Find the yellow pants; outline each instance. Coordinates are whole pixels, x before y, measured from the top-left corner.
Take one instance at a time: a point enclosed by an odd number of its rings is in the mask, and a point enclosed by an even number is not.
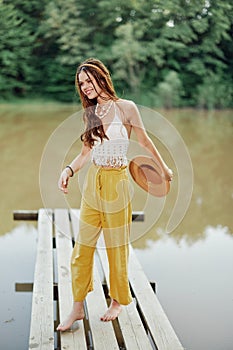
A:
[[[84,187],[80,211],[80,221],[78,238],[73,251],[71,262],[73,296],[75,301],[80,301],[84,300],[88,292],[93,291],[93,261],[96,244],[102,229],[109,262],[110,296],[121,304],[126,305],[132,301],[128,280],[128,266],[129,244],[130,228],[132,216],[131,203],[129,191],[129,182],[126,168],[115,169],[103,168],[92,165],[88,172]]]

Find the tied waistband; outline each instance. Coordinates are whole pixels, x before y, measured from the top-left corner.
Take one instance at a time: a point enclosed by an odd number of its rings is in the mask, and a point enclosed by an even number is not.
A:
[[[96,165],[93,161],[93,166],[99,171],[116,171],[118,172],[126,169],[127,167],[127,165],[125,165],[118,167],[102,166]]]

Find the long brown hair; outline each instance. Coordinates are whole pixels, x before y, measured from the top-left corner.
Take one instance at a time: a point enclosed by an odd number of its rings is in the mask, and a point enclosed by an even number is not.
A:
[[[114,89],[110,74],[108,70],[104,64],[98,59],[90,58],[81,63],[77,69],[75,81],[75,85],[78,92],[80,96],[82,105],[84,109],[84,113],[83,117],[85,126],[85,131],[81,136],[81,140],[92,149],[95,141],[99,138],[102,142],[104,138],[108,138],[104,131],[103,125],[101,120],[95,113],[95,107],[97,103],[97,98],[93,99],[89,99],[82,91],[80,86],[79,77],[80,72],[83,71],[89,76],[89,72],[94,77],[98,85],[104,93],[108,96],[105,100],[111,99],[116,101],[118,98]]]

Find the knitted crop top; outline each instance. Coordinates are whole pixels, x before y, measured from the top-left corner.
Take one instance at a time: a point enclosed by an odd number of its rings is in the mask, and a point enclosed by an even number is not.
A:
[[[106,134],[109,139],[104,139],[101,144],[101,141],[96,141],[94,146],[92,150],[92,157],[91,159],[94,164],[98,166],[111,167],[115,168],[116,167],[127,166],[127,154],[129,143],[128,134],[126,129],[121,120],[116,113],[116,107],[115,110],[115,115],[113,120],[107,129]]]

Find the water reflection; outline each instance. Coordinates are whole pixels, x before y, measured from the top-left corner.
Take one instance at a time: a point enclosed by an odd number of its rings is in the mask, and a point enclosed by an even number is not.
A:
[[[12,210],[17,209],[36,209],[42,206],[39,187],[39,170],[40,162],[44,147],[50,135],[59,124],[73,112],[74,106],[65,106],[57,104],[55,105],[51,104],[41,105],[23,106],[0,106],[0,150],[1,194],[0,210],[1,216],[0,227],[0,236],[11,230],[14,225],[12,218]]]
[[[30,320],[32,293],[19,292],[15,292],[15,283],[29,283],[33,282],[35,260],[37,233],[34,225],[30,224],[20,224],[10,232],[0,237],[0,281],[1,279],[0,292],[1,299],[0,306],[0,339],[1,349],[8,350],[15,350],[17,345],[17,349],[23,350],[28,348],[28,341],[30,326]],[[11,341],[13,336],[15,341]]]
[[[149,279],[157,282],[157,294],[169,318],[186,348],[190,350],[218,350],[222,349],[227,350],[231,350],[233,341],[232,327],[233,321],[233,282],[231,277],[233,265],[233,241],[228,228],[220,226],[214,227],[209,225],[205,228],[201,239],[190,246],[186,239],[181,239],[178,244],[169,237],[163,235],[159,241],[147,240],[145,250],[137,249],[136,251],[140,261],[146,272]]]

